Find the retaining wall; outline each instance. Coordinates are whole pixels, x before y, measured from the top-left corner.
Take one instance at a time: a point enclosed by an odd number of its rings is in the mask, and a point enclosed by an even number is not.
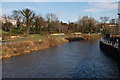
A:
[[[115,59],[115,60],[119,60],[120,62],[120,49],[119,51],[120,47],[118,48],[116,48],[112,46],[106,44],[101,41],[100,42],[100,47],[105,54]]]

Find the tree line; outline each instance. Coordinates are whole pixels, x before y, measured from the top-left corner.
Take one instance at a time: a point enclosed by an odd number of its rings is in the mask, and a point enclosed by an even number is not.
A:
[[[106,33],[110,33],[111,30],[110,29],[106,22],[109,21],[109,17],[102,17],[100,18],[101,22],[100,22],[96,20],[92,17],[86,16],[82,16],[84,17],[80,18],[75,22],[71,22],[69,21],[68,23],[64,23],[61,21],[59,19],[56,15],[57,14],[49,13],[45,16],[45,18],[40,15],[38,15],[33,11],[29,9],[24,9],[22,10],[14,10],[13,9],[12,14],[11,16],[7,16],[3,15],[4,19],[6,19],[6,23],[2,23],[2,30],[10,32],[10,33],[21,34],[27,35],[32,34],[44,34],[61,33],[65,33],[67,34],[76,32],[89,33],[101,33],[99,32],[106,34]],[[17,22],[16,26],[12,25],[13,24],[9,22],[8,23],[7,18],[11,18],[17,20]],[[113,20],[110,20],[110,23],[116,23],[115,19],[111,19]]]

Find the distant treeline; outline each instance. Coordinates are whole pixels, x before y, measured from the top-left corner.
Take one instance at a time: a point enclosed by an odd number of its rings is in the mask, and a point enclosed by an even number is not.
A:
[[[75,32],[90,33],[104,33],[104,34],[113,32],[114,30],[115,32],[115,27],[114,29],[112,28],[113,29],[110,28],[108,23],[105,22],[110,21],[110,23],[112,23],[116,24],[117,20],[114,19],[110,20],[109,21],[109,17],[102,17],[100,18],[101,22],[100,22],[96,20],[92,17],[86,16],[84,16],[81,18],[78,17],[78,20],[76,22],[72,22],[68,21],[68,23],[64,23],[58,19],[59,18],[55,15],[57,14],[49,13],[44,17],[43,17],[40,15],[38,15],[33,11],[29,9],[25,9],[21,10],[13,10],[11,15],[9,16],[4,15],[3,18],[6,19],[6,22],[4,23],[2,23],[2,30],[12,33],[17,34],[22,34],[26,35],[33,34],[43,34],[60,33],[65,33],[67,34]],[[8,21],[7,20],[9,18],[17,20],[17,22],[16,26],[11,23]]]

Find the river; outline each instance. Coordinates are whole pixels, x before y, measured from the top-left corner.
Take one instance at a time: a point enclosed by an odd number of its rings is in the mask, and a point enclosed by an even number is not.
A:
[[[79,41],[67,43],[57,46],[44,50],[36,52],[29,54],[18,56],[6,59],[5,58],[2,62],[3,68],[3,78],[118,78],[120,73],[118,69],[118,67],[117,63],[110,58],[103,54],[99,47],[99,40],[96,40],[92,41]]]

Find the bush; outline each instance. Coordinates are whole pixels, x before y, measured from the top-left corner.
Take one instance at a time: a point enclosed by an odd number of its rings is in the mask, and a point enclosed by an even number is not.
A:
[[[15,27],[17,28],[12,28],[12,33],[17,34],[23,34],[25,30],[25,28],[19,28]]]

